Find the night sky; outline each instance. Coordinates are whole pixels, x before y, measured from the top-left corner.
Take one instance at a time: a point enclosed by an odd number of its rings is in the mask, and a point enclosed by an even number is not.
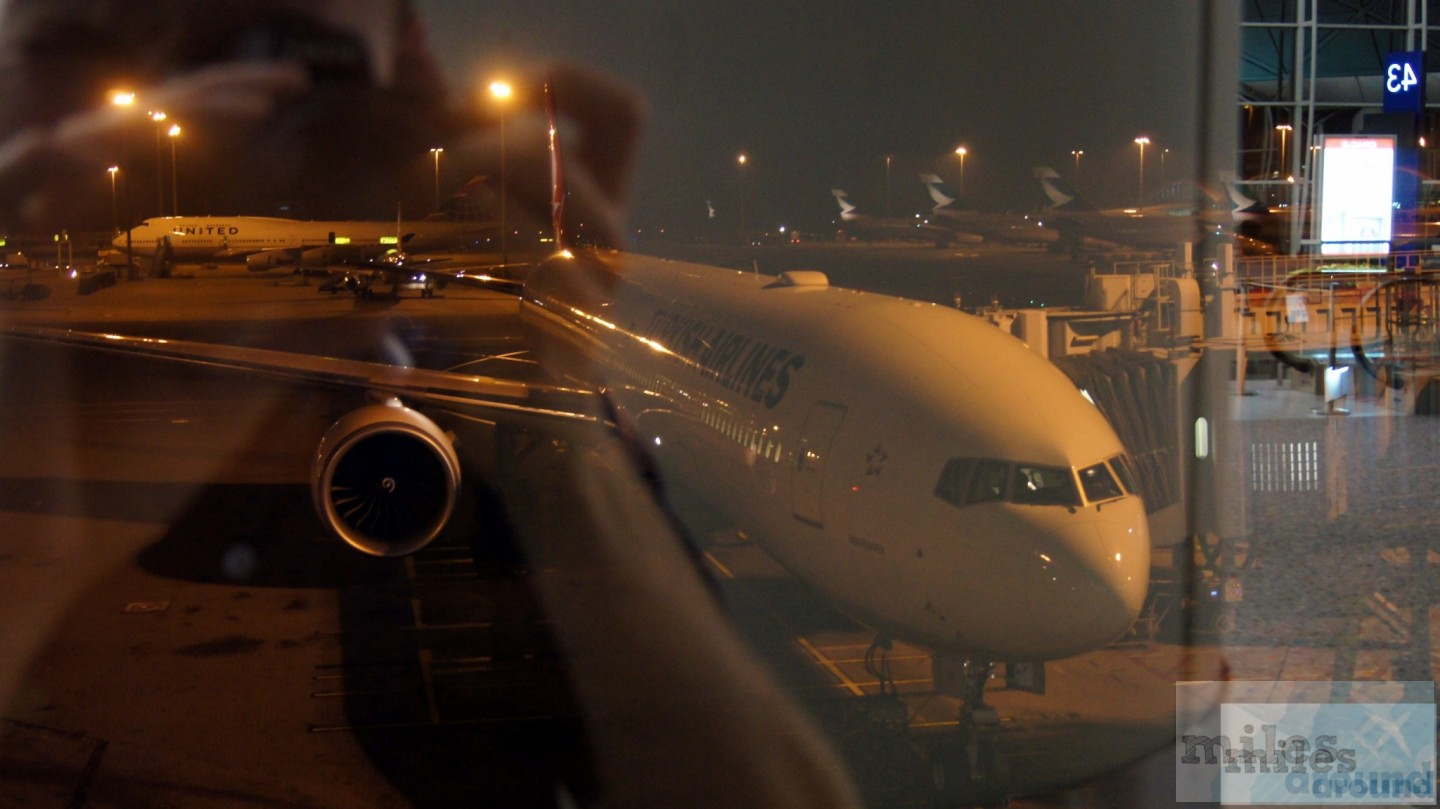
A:
[[[844,0],[774,4],[735,0],[726,3],[542,0],[478,2],[417,0],[455,93],[471,92],[511,66],[563,60],[603,69],[633,84],[649,101],[653,115],[635,178],[629,221],[636,227],[666,226],[681,232],[704,226],[707,198],[723,217],[734,216],[741,183],[735,157],[742,151],[751,156],[743,183],[751,224],[826,227],[836,212],[829,188],[841,187],[868,213],[885,213],[887,154],[891,155],[890,204],[896,216],[930,207],[916,174],[936,171],[955,188],[961,175],[955,145],[966,144],[965,194],[978,208],[1031,211],[1044,203],[1030,168],[1047,164],[1074,178],[1073,149],[1084,149],[1078,186],[1099,205],[1132,205],[1139,190],[1137,134],[1152,138],[1145,155],[1147,190],[1161,186],[1160,149],[1169,148],[1164,173],[1172,180],[1185,172],[1194,152],[1199,5],[1191,0],[1097,4],[1030,0],[885,3]]]

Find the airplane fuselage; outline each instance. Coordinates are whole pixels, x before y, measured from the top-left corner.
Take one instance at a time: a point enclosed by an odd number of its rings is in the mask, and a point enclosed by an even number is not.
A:
[[[857,619],[893,636],[990,660],[1035,660],[1066,657],[1108,642],[1132,625],[1148,586],[1149,544],[1143,505],[1123,480],[1124,449],[1104,418],[1055,367],[977,317],[931,304],[829,287],[820,273],[792,273],[780,278],[632,256],[552,258],[531,272],[522,301],[522,321],[537,333],[545,362],[559,361],[584,379],[600,376],[614,402],[653,454],[676,507],[719,515],[751,536],[797,576]]]
[[[167,244],[171,256],[178,260],[205,260],[265,255],[278,259],[285,257],[292,259],[304,251],[350,249],[357,253],[368,251],[373,254],[403,237],[408,250],[461,247],[485,232],[479,223],[448,221],[328,221],[249,216],[215,217],[159,217],[145,220],[131,229],[128,238],[133,249],[147,253]],[[112,242],[119,251],[126,248],[127,234],[121,231]]]

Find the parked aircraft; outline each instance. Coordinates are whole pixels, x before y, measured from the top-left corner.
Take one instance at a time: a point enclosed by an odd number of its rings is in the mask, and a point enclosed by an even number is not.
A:
[[[879,217],[861,213],[844,190],[832,188],[831,192],[840,208],[840,226],[847,236],[855,239],[882,240],[927,241],[942,247],[956,240],[956,233],[951,229],[938,226],[919,218]]]
[[[959,232],[977,235],[987,241],[1021,244],[1052,244],[1060,238],[1058,232],[1044,227],[1038,218],[1020,214],[988,213],[967,207],[957,207],[958,195],[951,192],[940,177],[934,174],[921,174],[920,179],[935,203],[931,215],[936,224],[951,227]]]
[[[1045,225],[1058,231],[1063,242],[1074,244],[1085,238],[1133,247],[1164,248],[1230,232],[1232,217],[1226,207],[1214,205],[1203,193],[1196,191],[1192,198],[1136,207],[1101,209],[1083,197],[1049,167],[1039,167],[1033,170],[1051,204],[1041,214]]]
[[[950,308],[831,287],[818,271],[772,277],[634,256],[563,252],[535,267],[523,286],[521,318],[538,336],[542,363],[581,381],[590,394],[494,379],[244,348],[12,328],[13,335],[126,350],[344,385],[388,398],[342,418],[321,443],[313,479],[317,508],[328,527],[358,550],[377,555],[408,554],[437,537],[451,516],[460,480],[457,452],[425,409],[542,425],[596,423],[594,408],[577,406],[603,397],[651,451],[680,513],[716,513],[751,535],[805,581],[864,622],[890,635],[987,660],[1041,660],[1069,656],[1106,643],[1130,626],[1146,593],[1149,549],[1145,517],[1122,445],[1097,409],[1057,369],[988,323]]]
[[[1060,371],[990,324],[947,307],[833,288],[819,272],[792,272],[773,277],[635,256],[563,252],[537,266],[523,285],[521,319],[539,338],[541,362],[585,384],[585,391],[256,349],[11,327],[10,335],[101,347],[354,387],[388,399],[342,417],[321,442],[312,482],[321,519],[341,538],[364,553],[407,554],[435,539],[450,518],[460,481],[457,451],[425,409],[547,427],[598,423],[593,403],[606,400],[654,457],[678,512],[718,514],[753,537],[797,575],[862,621],[890,635],[983,660],[1042,660],[1070,656],[1110,641],[1130,626],[1146,593],[1149,549],[1145,517],[1122,446],[1103,417]]]
[[[305,220],[264,216],[175,216],[146,219],[127,231],[116,233],[105,259],[123,263],[127,252],[154,262],[156,275],[165,276],[176,261],[205,262],[243,260],[251,270],[261,271],[284,265],[320,267],[333,264],[373,262],[398,250],[408,253],[465,248],[498,231],[495,221],[464,218],[461,214],[469,197],[485,180],[477,176],[463,186],[436,212],[418,220],[372,221],[339,221]]]
[[[304,264],[317,267],[327,264],[363,261],[402,245],[409,250],[459,248],[495,230],[484,223],[429,220],[402,222],[398,236],[395,222],[373,221],[317,221],[255,216],[164,217],[148,219],[131,229],[128,237],[137,255],[152,256],[160,268],[156,274],[165,275],[165,268],[177,261],[210,261],[243,260],[251,270],[264,270],[283,265]],[[122,257],[126,248],[127,233],[121,232],[112,243]]]
[[[373,400],[339,419],[319,442],[312,474],[313,499],[321,519],[340,539],[368,555],[401,555],[423,548],[444,530],[455,510],[463,466],[447,425],[481,420],[510,429],[563,435],[596,430],[615,432],[657,475],[666,505],[687,525],[722,523],[743,530],[806,584],[886,639],[904,639],[977,664],[965,668],[967,711],[981,704],[990,661],[1042,661],[1072,656],[1109,642],[1131,627],[1147,593],[1150,547],[1145,513],[1123,445],[1099,411],[1057,368],[990,323],[948,307],[832,287],[819,271],[788,272],[776,277],[604,251],[563,250],[535,267],[521,286],[520,320],[534,338],[540,364],[568,383],[552,385],[244,347],[10,326],[3,332],[14,337],[138,354],[348,388]]]

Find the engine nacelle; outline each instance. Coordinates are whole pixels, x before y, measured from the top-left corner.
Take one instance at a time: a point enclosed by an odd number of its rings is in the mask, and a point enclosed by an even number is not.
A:
[[[254,272],[270,270],[276,267],[294,264],[294,259],[288,252],[281,250],[266,250],[245,256],[247,270]]]
[[[418,412],[397,402],[365,406],[344,416],[327,431],[317,451],[312,477],[312,492],[317,512],[326,525],[348,544],[365,553],[377,556],[401,556],[423,548],[441,532],[454,511],[460,479],[460,464],[451,439],[434,422]]]

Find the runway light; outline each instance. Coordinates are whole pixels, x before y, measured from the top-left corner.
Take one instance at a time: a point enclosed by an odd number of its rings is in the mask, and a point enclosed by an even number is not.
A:
[[[661,437],[657,436],[654,439],[654,444],[659,447],[662,443]]]

